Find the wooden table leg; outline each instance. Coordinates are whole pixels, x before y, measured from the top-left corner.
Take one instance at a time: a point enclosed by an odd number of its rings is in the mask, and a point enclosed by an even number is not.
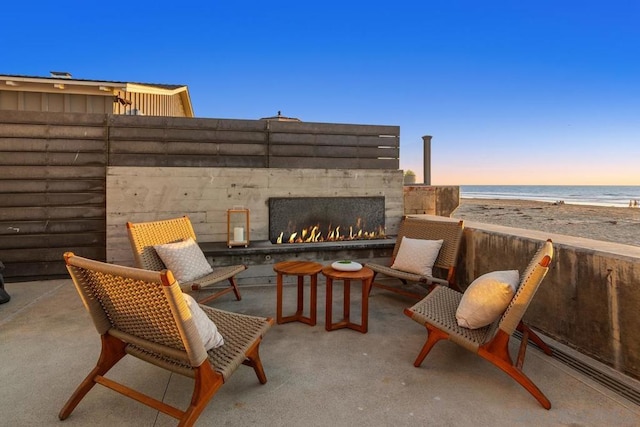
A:
[[[310,293],[311,293],[310,314],[310,325],[315,327],[317,316],[317,274],[313,274],[310,279],[311,285],[310,283],[311,288]]]
[[[362,303],[361,324],[361,328],[360,332],[366,333],[368,329],[368,299],[371,287],[372,279],[368,280],[362,280]]]
[[[344,280],[343,303],[343,322],[345,322],[347,326],[350,324],[350,282],[349,278]]]
[[[283,275],[279,273],[277,273],[277,311],[276,315],[278,324],[281,324],[283,320],[282,315],[282,310],[283,288]]]
[[[303,311],[304,283],[304,276],[298,276],[297,279],[297,310],[295,314],[295,316],[301,317],[300,316],[302,315]]]
[[[325,328],[328,332],[332,330],[332,310],[333,298],[332,294],[333,286],[333,280],[327,276],[326,281],[326,299],[325,322]]]

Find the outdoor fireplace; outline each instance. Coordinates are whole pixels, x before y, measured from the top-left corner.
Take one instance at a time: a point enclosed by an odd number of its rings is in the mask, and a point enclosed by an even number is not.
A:
[[[286,243],[315,243],[320,242],[385,238],[385,197],[307,197],[269,198],[269,239],[273,244]]]

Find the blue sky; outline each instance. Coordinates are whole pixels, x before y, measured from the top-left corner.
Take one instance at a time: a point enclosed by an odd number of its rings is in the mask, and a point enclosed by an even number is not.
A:
[[[68,71],[76,78],[188,85],[197,117],[256,119],[278,113],[312,122],[400,125],[401,131],[401,168],[414,170],[422,183],[423,135],[433,135],[431,183],[437,185],[492,184],[640,184],[640,2],[634,0],[592,1],[557,0],[521,1],[319,1],[187,1],[179,3],[147,2],[110,3],[70,0],[63,2],[14,2],[4,5],[0,37],[3,42],[0,73],[48,76],[49,70]]]

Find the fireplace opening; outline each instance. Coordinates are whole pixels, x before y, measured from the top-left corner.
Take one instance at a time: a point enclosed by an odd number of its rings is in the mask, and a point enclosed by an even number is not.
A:
[[[385,238],[385,197],[373,196],[371,197],[309,197],[269,198],[269,239],[273,244],[286,243],[310,243],[347,240],[380,239]]]

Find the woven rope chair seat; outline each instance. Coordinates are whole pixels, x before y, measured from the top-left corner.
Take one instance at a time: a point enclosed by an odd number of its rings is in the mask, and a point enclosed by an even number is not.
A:
[[[449,339],[470,350],[473,351],[483,344],[495,329],[496,325],[489,325],[485,327],[477,329],[471,329],[459,326],[455,314],[463,294],[444,286],[438,286],[422,300],[409,309],[413,312],[412,319],[420,323],[427,323],[434,326],[450,335]]]
[[[427,286],[436,285],[455,286],[455,269],[458,257],[464,226],[463,221],[456,221],[407,216],[402,219],[389,265],[385,265],[373,263],[368,263],[364,265],[374,271],[373,286],[419,299],[424,295],[404,291],[396,286],[389,286],[375,281],[376,275],[381,274],[390,278],[399,279],[403,284],[414,283]],[[432,276],[426,276],[391,268],[395,261],[404,237],[423,240],[443,240],[443,244],[439,251],[433,267]]]
[[[437,284],[448,285],[447,280],[434,277],[430,276],[425,276],[402,271],[386,266],[378,264],[371,264],[367,263],[366,266],[375,272],[410,282],[416,282],[424,284],[430,284],[435,283]]]
[[[233,373],[246,359],[246,354],[251,346],[265,334],[270,327],[270,323],[264,318],[225,311],[201,305],[206,314],[216,325],[224,340],[224,345],[208,351],[208,359],[215,371],[220,372],[226,383]],[[193,368],[188,361],[169,356],[163,352],[155,352],[132,343],[127,346],[127,353],[180,374],[190,377],[194,376]]]
[[[262,336],[267,332],[271,325],[265,318],[234,313],[205,306],[201,306],[211,320],[215,323],[224,339],[224,345],[208,351],[208,358],[215,370],[222,374],[226,382],[231,375],[245,360],[245,355],[250,347]]]
[[[181,288],[191,290],[193,285],[199,285],[200,287],[204,287],[221,282],[234,276],[242,272],[246,269],[246,265],[230,265],[232,266],[214,267],[213,272],[208,274],[207,275],[189,282],[181,283]]]

